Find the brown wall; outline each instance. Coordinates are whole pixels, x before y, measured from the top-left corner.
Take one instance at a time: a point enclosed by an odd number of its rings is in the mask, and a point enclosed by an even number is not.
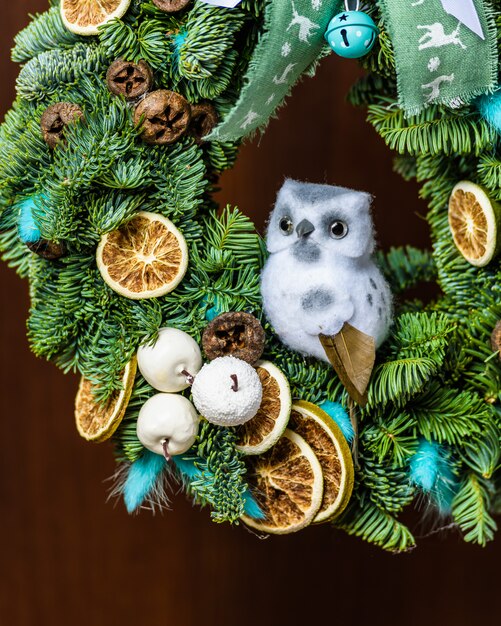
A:
[[[4,426],[0,458],[0,624],[15,626],[53,626],[161,624],[219,626],[329,624],[385,626],[418,625],[470,626],[497,622],[498,565],[501,555],[501,541],[484,550],[463,544],[456,533],[422,539],[419,548],[410,554],[393,557],[325,526],[309,529],[295,536],[260,541],[244,529],[213,525],[206,512],[192,509],[181,494],[173,497],[173,511],[159,516],[128,517],[121,504],[105,503],[108,485],[103,481],[115,471],[110,447],[85,444],[73,429],[72,408],[76,379],[31,356],[24,333],[28,305],[27,285],[1,264],[0,346],[4,357],[0,360],[0,412]],[[383,245],[427,242],[426,223],[418,217],[425,209],[416,199],[416,188],[392,174],[390,155],[374,132],[364,123],[363,114],[344,105],[343,94],[358,72],[355,64],[331,58],[325,62],[316,80],[305,80],[263,139],[246,145],[234,171],[224,174],[220,201],[237,204],[262,225],[284,175],[363,188],[376,195],[379,238]],[[6,111],[13,97],[16,69],[7,59],[13,36],[27,21],[26,13],[46,8],[46,0],[2,0],[0,31],[0,114]],[[418,537],[428,531],[416,528]]]

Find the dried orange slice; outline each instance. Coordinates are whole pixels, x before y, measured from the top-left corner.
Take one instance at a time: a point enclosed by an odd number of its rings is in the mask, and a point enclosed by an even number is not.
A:
[[[456,246],[465,259],[471,264],[478,267],[482,267],[488,264],[499,250],[498,231],[501,225],[500,220],[501,215],[499,206],[491,200],[483,189],[477,185],[468,181],[461,181],[454,188],[450,196],[448,213],[450,229]]]
[[[185,275],[188,264],[188,251],[185,239],[171,221],[161,215],[142,211],[138,213],[118,230],[105,234],[100,241],[96,255],[99,270],[106,283],[115,291],[121,295],[131,299],[143,299],[161,296],[175,289]]]
[[[61,0],[60,9],[63,22],[68,30],[81,35],[97,35],[99,27],[114,18],[119,18],[123,16],[129,7],[131,0]]]
[[[338,516],[346,507],[351,497],[354,481],[354,469],[352,457],[348,444],[340,429],[332,418],[316,405],[308,402],[300,401],[293,404],[291,413],[290,428],[304,438],[315,454],[322,468],[324,480],[324,489],[322,503],[313,523],[321,523]]]
[[[259,361],[256,365],[257,372],[261,381],[263,390],[263,397],[259,411],[251,420],[237,428],[237,449],[241,452],[248,455],[255,455],[263,453],[274,445],[285,430],[289,419],[291,408],[291,394],[289,384],[285,376],[278,367],[267,361]]]
[[[85,440],[99,443],[108,439],[113,435],[123,419],[133,388],[137,366],[135,356],[127,365],[124,371],[122,379],[122,388],[114,392],[104,405],[97,402],[94,395],[95,385],[87,379],[82,376],[75,402],[75,415],[76,425],[79,433]]]
[[[262,520],[243,515],[242,520],[249,526],[262,532],[274,534],[286,534],[298,531],[312,522],[321,506],[323,494],[323,482],[322,469],[318,460],[311,448],[301,436],[287,429],[275,445],[261,456],[251,456],[246,458],[248,471],[246,477],[250,488],[264,516]]]

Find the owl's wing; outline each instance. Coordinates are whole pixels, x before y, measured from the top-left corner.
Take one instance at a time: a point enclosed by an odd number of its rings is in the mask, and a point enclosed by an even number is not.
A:
[[[367,399],[367,389],[374,366],[376,354],[376,348],[374,338],[353,327],[346,322],[340,332],[335,335],[318,335],[329,360],[351,398],[361,406],[365,406]]]

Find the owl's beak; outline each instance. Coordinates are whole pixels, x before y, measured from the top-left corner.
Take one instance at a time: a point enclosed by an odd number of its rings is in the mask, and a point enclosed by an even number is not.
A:
[[[299,238],[304,238],[311,234],[313,231],[314,233],[315,228],[312,223],[305,219],[304,219],[297,225],[296,230],[297,234]]]

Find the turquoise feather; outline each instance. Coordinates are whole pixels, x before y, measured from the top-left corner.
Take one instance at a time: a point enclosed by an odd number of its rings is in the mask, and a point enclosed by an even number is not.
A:
[[[161,473],[166,466],[166,462],[163,456],[158,455],[146,450],[141,458],[134,462],[131,466],[125,483],[123,489],[124,500],[128,512],[131,513],[140,507],[154,488]]]
[[[487,94],[480,97],[475,101],[476,106],[481,116],[492,126],[499,132],[501,132],[501,90],[498,90],[492,94]]]
[[[410,476],[413,483],[427,493],[431,492],[435,485],[439,474],[441,460],[440,447],[437,443],[428,441],[423,439],[420,443],[416,452],[410,461]]]
[[[18,232],[21,240],[25,243],[35,243],[39,241],[41,237],[41,233],[34,217],[34,210],[38,207],[35,203],[35,197],[24,200],[18,206],[19,210],[18,223]]]
[[[446,514],[450,512],[453,498],[457,489],[457,482],[451,465],[449,452],[442,446],[435,442],[422,439],[416,452],[411,459],[409,468],[411,481],[430,497],[442,514]]]
[[[333,419],[339,427],[348,443],[352,443],[355,436],[353,425],[347,412],[341,404],[328,400],[320,404],[319,407]]]

